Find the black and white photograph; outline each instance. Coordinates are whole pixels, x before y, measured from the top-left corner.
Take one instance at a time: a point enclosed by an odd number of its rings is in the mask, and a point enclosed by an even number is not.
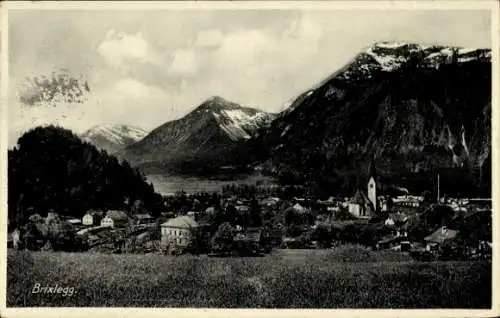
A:
[[[2,160],[6,161],[4,230],[6,239],[5,308],[77,307],[102,308],[311,309],[494,309],[493,222],[492,162],[494,138],[494,68],[498,52],[498,2],[452,3],[448,8],[436,1],[345,2],[341,5],[325,2],[187,2],[109,5],[41,1],[8,4],[2,50],[8,60],[7,98],[1,113],[5,118]]]

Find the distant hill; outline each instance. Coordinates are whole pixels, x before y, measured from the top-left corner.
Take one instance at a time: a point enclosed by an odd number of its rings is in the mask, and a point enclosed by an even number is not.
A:
[[[111,154],[115,153],[140,140],[147,135],[147,131],[140,128],[128,125],[110,124],[103,125],[98,125],[91,128],[81,135],[82,139],[96,146],[97,148],[105,150]]]
[[[207,100],[185,116],[177,120],[167,122],[152,131],[141,140],[127,147],[119,153],[120,157],[126,158],[132,165],[148,170],[153,168],[178,171],[193,171],[200,167],[205,167],[211,163],[219,163],[221,154],[238,144],[242,143],[256,135],[261,128],[265,127],[274,119],[274,115],[253,108],[243,107],[235,103],[227,101],[218,95]]]
[[[364,183],[371,163],[382,173],[406,185],[414,192],[435,187],[435,175],[438,170],[455,179],[442,179],[444,192],[464,195],[479,190],[488,195],[490,190],[491,156],[491,51],[487,49],[475,49],[405,43],[380,42],[373,45],[357,55],[344,67],[302,94],[265,129],[260,134],[226,156],[232,164],[243,166],[250,164],[256,168],[278,176],[283,183],[313,183],[333,193],[339,191],[349,195],[358,186]]]
[[[43,216],[51,209],[60,214],[77,217],[82,217],[88,209],[126,209],[137,200],[141,200],[150,211],[155,212],[162,207],[162,197],[154,192],[153,186],[146,182],[144,176],[132,168],[125,162],[120,163],[116,157],[109,155],[104,151],[99,151],[95,146],[83,141],[70,131],[59,127],[49,126],[34,128],[19,138],[17,146],[8,152],[8,190],[9,220],[24,219],[35,212]]]

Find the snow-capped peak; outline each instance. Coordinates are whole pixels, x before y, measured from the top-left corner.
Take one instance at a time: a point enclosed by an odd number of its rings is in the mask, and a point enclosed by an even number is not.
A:
[[[376,74],[382,72],[394,72],[399,70],[414,58],[418,58],[419,66],[426,68],[437,68],[444,64],[457,63],[464,63],[472,61],[491,61],[491,49],[481,48],[468,48],[426,43],[414,43],[399,41],[383,41],[381,42],[376,42],[367,47],[358,54],[345,65],[323,80],[309,90],[295,98],[292,102],[286,104],[285,109],[281,111],[280,115],[284,116],[294,111],[297,105],[301,105],[307,98],[312,98],[319,92],[318,88],[323,87],[334,80],[351,84],[359,80],[363,81],[371,78]],[[338,90],[335,84],[324,92],[325,96],[333,95]]]
[[[242,108],[238,109],[224,109],[217,112],[212,112],[217,121],[219,126],[232,140],[249,139],[256,133],[259,128],[271,122],[273,116],[265,112],[264,112]]]
[[[203,116],[201,117],[210,116],[206,118],[215,118],[218,126],[234,141],[244,139],[248,139],[255,135],[260,128],[270,123],[275,118],[274,114],[272,114],[249,107],[244,107],[236,103],[227,100],[217,95],[211,97],[204,102],[191,112],[188,116]]]
[[[401,47],[407,44],[408,43],[402,42],[397,42],[385,41],[381,42],[378,42],[373,45],[378,47],[392,49]]]
[[[124,145],[133,142],[139,141],[147,135],[147,131],[144,130],[138,127],[120,124],[101,124],[93,127],[83,134],[83,138],[88,141],[97,138],[103,138],[118,145]]]

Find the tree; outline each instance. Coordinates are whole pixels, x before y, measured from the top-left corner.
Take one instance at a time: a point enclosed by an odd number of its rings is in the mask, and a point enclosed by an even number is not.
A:
[[[145,206],[142,200],[136,199],[138,200],[135,200],[131,208],[131,213],[134,215],[141,214],[146,212]]]
[[[258,202],[254,197],[251,202],[250,209],[250,225],[253,226],[260,226],[262,225],[262,221],[261,208]]]
[[[75,251],[81,249],[77,245],[76,232],[72,225],[59,219],[54,219],[46,226],[48,226],[46,239],[51,245],[54,251]]]
[[[23,244],[22,245],[29,250],[35,250],[35,251],[40,249],[42,245],[41,243],[44,241],[44,236],[42,232],[40,230],[35,223],[31,222],[28,222],[28,223],[24,225],[21,231],[21,235]]]
[[[434,229],[446,225],[451,221],[455,214],[452,208],[448,206],[440,205],[434,205],[429,208],[426,212],[425,216],[425,220],[427,227]]]
[[[422,194],[423,199],[423,203],[428,204],[432,202],[433,201],[432,194],[430,191],[426,190],[427,191],[423,191]]]
[[[229,222],[223,222],[219,227],[217,231],[213,237],[211,243],[212,251],[216,253],[228,254],[232,250],[232,246],[234,238],[234,229]]]
[[[145,181],[140,173],[132,169],[128,164],[120,163],[116,157],[110,155],[83,141],[70,131],[54,126],[34,128],[21,136],[16,147],[9,152],[8,158],[9,198],[9,221],[25,223],[31,214],[36,212],[42,213],[51,209],[62,211],[67,215],[80,218],[90,209],[124,209],[128,207],[123,198],[141,201],[140,209],[147,209],[153,212],[162,208],[162,197]],[[26,207],[32,207],[31,211]]]
[[[319,246],[322,248],[329,248],[332,246],[333,242],[333,232],[331,227],[323,226],[318,226],[314,232],[312,234],[312,239],[317,241]]]

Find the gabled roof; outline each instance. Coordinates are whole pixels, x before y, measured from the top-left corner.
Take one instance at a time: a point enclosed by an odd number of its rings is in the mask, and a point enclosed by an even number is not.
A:
[[[437,230],[429,236],[425,237],[425,241],[437,243],[441,244],[445,242],[447,240],[455,238],[457,236],[458,232],[457,230],[448,229],[444,227],[441,227],[441,228]]]
[[[180,216],[169,220],[161,225],[163,227],[167,227],[184,228],[188,229],[189,228],[198,227],[199,225],[195,220],[190,217],[186,216]]]
[[[86,214],[93,216],[103,216],[104,212],[99,210],[89,210]]]
[[[211,206],[211,207],[206,208],[205,213],[215,213],[215,207]]]
[[[235,207],[238,212],[249,212],[251,210],[249,206],[245,205],[238,205]]]
[[[302,213],[306,211],[306,208],[305,208],[301,205],[299,203],[295,203],[297,204],[293,205],[293,210],[294,208],[297,212]]]
[[[244,241],[260,241],[260,237],[262,233],[262,229],[258,227],[254,227],[250,228],[247,228],[246,230],[236,234],[234,238],[235,240]]]
[[[153,219],[153,218],[150,214],[146,213],[144,214],[137,214],[133,216],[137,219],[143,220],[146,219]]]
[[[121,221],[128,220],[129,217],[128,216],[126,212],[118,210],[111,210],[106,213],[106,217],[108,217],[114,220],[115,221]]]
[[[371,203],[371,202],[365,193],[361,191],[358,189],[353,197],[349,202],[361,205],[363,205]]]
[[[32,222],[43,222],[44,220],[44,219],[40,214],[36,213],[29,216],[29,220]]]
[[[386,237],[381,240],[377,243],[382,244],[398,243],[402,241],[407,241],[408,239],[408,237],[402,236],[389,236],[391,237]]]

